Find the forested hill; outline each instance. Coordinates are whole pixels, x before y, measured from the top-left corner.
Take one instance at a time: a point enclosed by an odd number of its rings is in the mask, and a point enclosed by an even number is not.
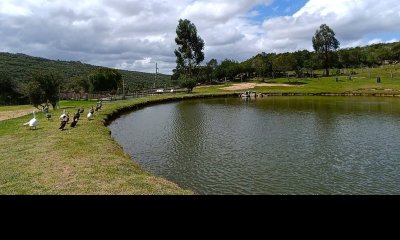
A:
[[[82,63],[75,61],[68,61],[52,60],[36,57],[34,57],[23,54],[0,53],[0,72],[6,73],[9,76],[15,81],[20,82],[26,82],[36,73],[55,73],[59,74],[63,77],[66,84],[73,81],[74,78],[87,76],[89,74],[93,71],[102,67]],[[129,89],[148,88],[153,87],[155,80],[155,74],[132,71],[119,70]],[[170,80],[170,76],[161,74],[158,74],[157,86],[163,86]]]

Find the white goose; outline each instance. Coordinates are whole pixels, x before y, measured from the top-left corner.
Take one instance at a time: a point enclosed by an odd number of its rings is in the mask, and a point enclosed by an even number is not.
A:
[[[92,120],[93,118],[94,110],[92,105],[91,109],[90,109],[88,114],[87,115],[88,120]]]
[[[93,115],[90,111],[87,115],[88,120],[91,120],[93,117]]]
[[[60,120],[64,120],[66,117],[66,110],[63,110],[63,114],[60,116]]]
[[[37,121],[35,113],[35,111],[33,111],[33,119],[32,119],[28,122],[23,125],[26,126],[30,126],[28,127],[32,128],[36,129],[37,127]]]

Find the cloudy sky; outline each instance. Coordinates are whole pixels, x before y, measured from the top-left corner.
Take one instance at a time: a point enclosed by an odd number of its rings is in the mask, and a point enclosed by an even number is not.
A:
[[[177,23],[180,18],[187,18],[197,26],[198,33],[206,43],[205,53],[207,61],[213,57],[220,61],[226,58],[242,61],[262,52],[283,52],[304,49],[312,50],[311,39],[317,28],[324,23],[333,28],[343,47],[364,45],[381,42],[400,41],[400,5],[398,0],[226,0],[11,0],[0,0],[0,52],[23,53],[53,59],[80,61],[91,64],[138,71],[154,72],[156,61],[162,73],[170,74],[175,65],[174,50],[176,46],[174,40]]]

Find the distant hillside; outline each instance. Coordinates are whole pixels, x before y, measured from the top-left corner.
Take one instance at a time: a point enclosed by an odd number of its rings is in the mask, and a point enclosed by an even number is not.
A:
[[[90,65],[75,61],[66,61],[52,60],[36,57],[34,57],[23,54],[0,53],[0,72],[6,72],[13,79],[19,82],[27,82],[35,72],[54,72],[63,76],[66,84],[76,77],[82,76],[86,76],[94,70],[103,67]],[[155,75],[153,74],[133,71],[118,70],[122,75],[128,88],[132,90],[136,89],[149,88],[153,87],[155,79]],[[157,81],[157,86],[163,86],[170,81],[170,75],[158,74]]]

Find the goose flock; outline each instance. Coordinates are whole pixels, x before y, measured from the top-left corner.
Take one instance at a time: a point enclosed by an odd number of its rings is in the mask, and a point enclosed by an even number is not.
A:
[[[62,114],[61,114],[59,118],[60,122],[59,129],[63,131],[70,121],[69,112],[65,110],[64,109]],[[89,121],[94,119],[94,114],[100,110],[101,110],[102,106],[102,101],[98,101],[95,108],[92,104],[87,115],[87,118]],[[82,107],[77,109],[76,113],[73,116],[73,120],[70,124],[71,129],[76,127],[81,116],[84,112],[84,107],[82,106]],[[33,111],[33,117],[30,121],[23,124],[24,126],[28,126],[31,129],[37,129],[38,121],[36,118],[36,111]],[[45,114],[47,120],[52,120],[48,105],[47,105],[42,109]]]

